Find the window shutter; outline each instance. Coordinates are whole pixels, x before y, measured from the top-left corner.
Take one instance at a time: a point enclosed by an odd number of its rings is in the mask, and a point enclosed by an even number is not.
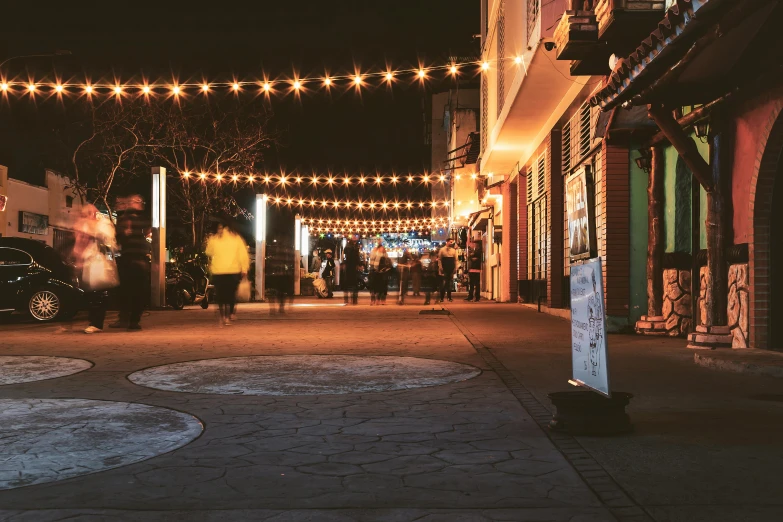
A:
[[[562,172],[567,175],[571,168],[571,123],[570,121],[562,128]]]

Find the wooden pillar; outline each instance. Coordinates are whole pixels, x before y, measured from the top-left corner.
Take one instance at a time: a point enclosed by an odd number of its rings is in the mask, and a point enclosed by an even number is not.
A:
[[[659,145],[651,147],[651,166],[648,184],[648,235],[647,268],[647,284],[648,316],[662,316],[663,294],[663,257],[665,248],[664,221],[664,173],[665,165],[663,148]]]
[[[711,133],[710,152],[710,162],[712,174],[712,190],[707,192],[707,208],[706,225],[707,247],[707,263],[709,274],[705,305],[707,326],[726,325],[727,321],[728,278],[725,254],[726,250],[726,227],[724,222],[727,218],[724,202],[723,178],[726,176],[725,169],[729,168],[725,161],[728,144],[726,133],[720,124],[714,128],[717,122],[713,121],[713,129]]]

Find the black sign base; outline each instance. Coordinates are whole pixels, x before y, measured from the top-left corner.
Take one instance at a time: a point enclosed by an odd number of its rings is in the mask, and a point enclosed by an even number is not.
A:
[[[563,431],[573,435],[612,435],[629,433],[633,430],[633,426],[625,409],[633,395],[629,393],[619,392],[612,392],[612,397],[608,398],[592,391],[580,390],[579,391],[555,392],[548,395],[550,399],[556,408],[556,412],[548,427],[554,431]]]

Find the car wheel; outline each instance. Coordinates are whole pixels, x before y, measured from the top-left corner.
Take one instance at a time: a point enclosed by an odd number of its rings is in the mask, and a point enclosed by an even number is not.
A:
[[[30,297],[28,301],[28,313],[35,319],[43,322],[52,321],[61,315],[63,304],[62,300],[54,290],[44,288],[35,291]]]

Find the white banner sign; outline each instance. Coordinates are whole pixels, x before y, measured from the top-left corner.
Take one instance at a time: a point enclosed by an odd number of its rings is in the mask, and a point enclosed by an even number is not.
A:
[[[573,380],[606,396],[610,397],[606,336],[606,332],[601,258],[588,259],[582,264],[573,264],[570,270],[572,344],[572,362]]]

